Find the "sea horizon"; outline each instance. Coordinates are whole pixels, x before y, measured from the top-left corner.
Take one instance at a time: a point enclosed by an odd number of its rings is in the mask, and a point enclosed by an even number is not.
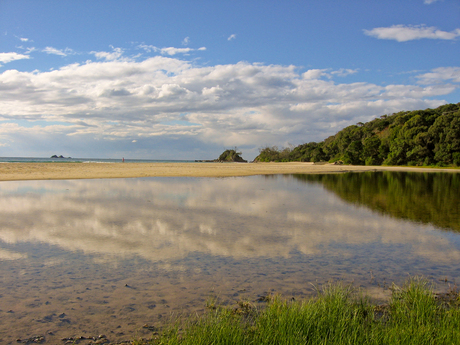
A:
[[[191,163],[196,161],[194,160],[179,160],[157,159],[141,159],[117,158],[81,158],[65,157],[61,158],[51,157],[0,157],[0,163],[50,163],[57,162],[80,163],[122,163],[120,162],[129,163]]]

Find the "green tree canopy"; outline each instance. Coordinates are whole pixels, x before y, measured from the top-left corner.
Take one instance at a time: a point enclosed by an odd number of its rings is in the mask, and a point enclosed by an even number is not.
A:
[[[303,161],[310,162],[327,161],[331,162],[342,161],[348,164],[361,165],[417,165],[460,166],[460,103],[444,105],[435,109],[430,109],[410,111],[403,111],[389,115],[384,115],[366,123],[360,122],[356,125],[349,126],[319,143],[313,142],[300,145],[292,149],[279,149],[275,146],[259,149],[260,153],[255,161]]]

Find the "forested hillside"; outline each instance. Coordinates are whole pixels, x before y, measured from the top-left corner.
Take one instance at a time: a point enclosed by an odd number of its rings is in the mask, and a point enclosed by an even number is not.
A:
[[[310,162],[327,161],[331,162],[342,161],[346,164],[363,165],[401,165],[426,166],[430,165],[445,166],[460,166],[460,103],[455,104],[448,104],[435,109],[404,111],[390,115],[384,115],[369,122],[350,126],[319,143],[312,142],[297,146],[293,149],[279,149],[275,147],[266,147],[260,150],[260,154],[254,161],[301,161]]]

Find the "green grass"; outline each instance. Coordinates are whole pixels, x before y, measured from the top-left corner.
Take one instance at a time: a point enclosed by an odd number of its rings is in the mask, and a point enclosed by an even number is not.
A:
[[[412,277],[403,287],[392,286],[392,296],[387,305],[373,305],[367,297],[358,293],[351,287],[338,284],[329,284],[319,292],[316,298],[303,301],[286,301],[279,297],[272,297],[264,308],[257,308],[252,303],[240,301],[235,308],[217,307],[200,316],[192,317],[177,321],[152,338],[148,343],[134,342],[134,344],[301,344],[460,344],[460,314],[458,294],[453,292],[443,298],[436,297],[426,280]]]

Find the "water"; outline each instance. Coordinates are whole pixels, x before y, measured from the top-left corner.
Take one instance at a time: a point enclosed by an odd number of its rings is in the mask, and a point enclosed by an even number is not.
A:
[[[375,173],[218,178],[162,178],[0,182],[0,343],[8,344],[37,335],[45,335],[47,344],[60,344],[63,337],[105,334],[112,341],[130,339],[135,335],[148,337],[151,332],[147,326],[159,326],[173,313],[203,312],[208,298],[217,298],[227,305],[244,298],[254,301],[260,296],[277,291],[287,297],[301,298],[314,294],[315,287],[332,280],[339,280],[362,287],[377,298],[386,298],[390,282],[402,283],[409,275],[425,275],[440,289],[446,289],[460,279],[459,174],[386,173]]]
[[[0,163],[46,163],[57,162],[90,163],[116,163],[123,162],[123,157],[117,159],[101,158],[72,158],[68,157],[60,158],[19,157],[0,157]],[[129,159],[125,158],[124,161],[126,163],[184,163],[195,162],[190,160],[159,160],[137,159]]]

